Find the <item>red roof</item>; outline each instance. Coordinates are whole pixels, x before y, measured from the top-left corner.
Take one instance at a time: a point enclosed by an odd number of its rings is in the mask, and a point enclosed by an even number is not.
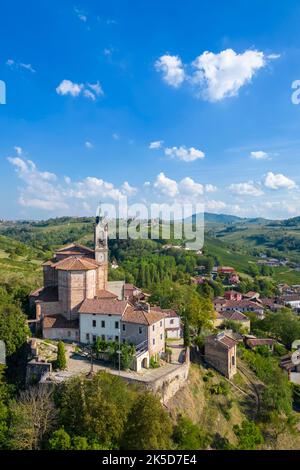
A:
[[[78,329],[79,327],[79,322],[78,320],[74,320],[70,321],[68,320],[63,316],[59,314],[57,315],[45,316],[43,319],[43,328],[53,328],[74,329]]]
[[[85,299],[78,310],[80,314],[86,314],[119,315],[123,315],[126,309],[129,305],[128,301],[114,299],[110,298],[99,298],[95,299]]]
[[[122,318],[123,323],[124,322],[133,323],[146,325],[148,326],[153,324],[163,319],[164,317],[162,313],[157,311],[150,310],[149,313],[142,309],[131,307],[127,308]]]
[[[56,286],[50,287],[43,287],[36,290],[30,293],[30,297],[33,297],[35,301],[52,302],[57,302],[58,300],[58,287]]]

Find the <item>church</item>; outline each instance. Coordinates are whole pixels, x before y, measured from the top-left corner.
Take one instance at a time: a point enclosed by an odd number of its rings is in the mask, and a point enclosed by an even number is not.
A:
[[[46,339],[58,339],[87,344],[92,343],[99,337],[107,341],[113,340],[134,343],[139,350],[143,351],[137,369],[142,364],[147,367],[151,357],[159,358],[165,350],[165,337],[180,338],[180,319],[174,310],[164,310],[141,301],[142,291],[122,281],[108,281],[108,226],[99,212],[94,223],[94,250],[74,243],[56,251],[52,259],[43,263],[43,273],[44,285],[30,294],[30,304],[35,307],[37,324],[42,332],[42,336]]]

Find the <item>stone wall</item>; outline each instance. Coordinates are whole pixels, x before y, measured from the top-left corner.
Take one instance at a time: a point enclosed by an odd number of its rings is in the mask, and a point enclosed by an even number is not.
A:
[[[138,381],[140,380],[126,378],[127,382],[136,383],[142,385],[147,389],[159,397],[161,402],[166,405],[169,400],[185,385],[188,379],[190,364],[190,352],[188,348],[185,354],[184,362],[165,374],[158,378],[148,382]]]

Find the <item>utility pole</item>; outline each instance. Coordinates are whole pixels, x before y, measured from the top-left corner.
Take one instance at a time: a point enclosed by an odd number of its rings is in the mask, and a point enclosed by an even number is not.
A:
[[[120,321],[119,323],[119,327],[118,331],[119,333],[118,337],[119,341],[119,348],[118,352],[119,360],[119,375],[120,377],[121,367],[121,334]]]

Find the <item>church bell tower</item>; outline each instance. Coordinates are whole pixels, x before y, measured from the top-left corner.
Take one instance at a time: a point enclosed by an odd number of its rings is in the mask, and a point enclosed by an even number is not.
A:
[[[107,264],[108,262],[108,225],[103,218],[101,214],[101,206],[100,204],[98,211],[95,221],[94,236],[95,260],[100,263]]]

